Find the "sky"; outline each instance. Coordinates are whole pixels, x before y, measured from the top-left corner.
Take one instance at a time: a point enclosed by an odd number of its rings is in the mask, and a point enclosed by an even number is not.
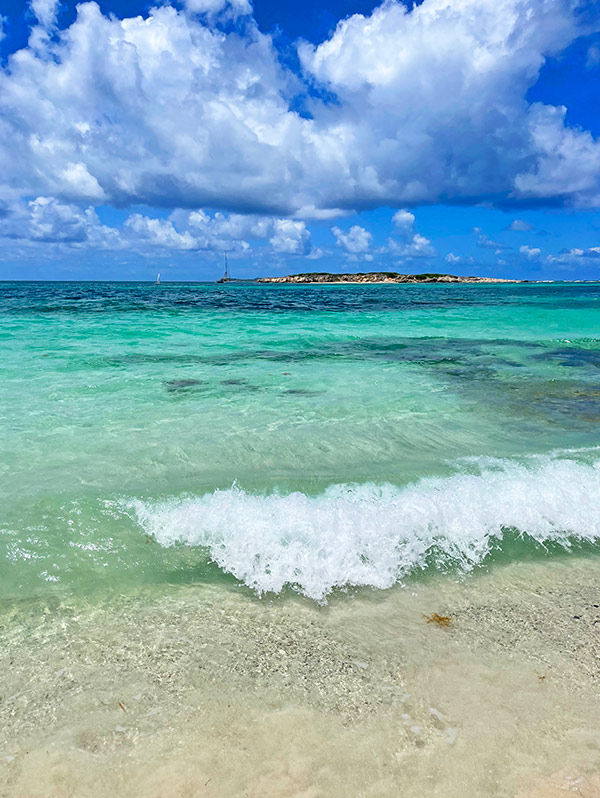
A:
[[[414,3],[360,0],[162,0],[102,0],[77,4],[71,0],[0,0],[0,279],[137,280],[212,280],[221,276],[226,251],[232,276],[242,278],[312,271],[358,271],[439,272],[534,279],[600,279],[600,2],[585,0],[424,0]]]

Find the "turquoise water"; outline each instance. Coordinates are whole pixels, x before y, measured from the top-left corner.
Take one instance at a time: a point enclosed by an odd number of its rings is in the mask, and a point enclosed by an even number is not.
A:
[[[386,588],[424,567],[463,571],[489,562],[495,556],[524,556],[529,549],[549,553],[584,543],[591,555],[600,536],[600,435],[600,284],[287,286],[246,284],[1,283],[0,292],[1,379],[0,384],[0,597],[37,595],[46,591],[82,592],[139,585],[212,581],[261,593],[293,589],[318,600],[347,585]]]

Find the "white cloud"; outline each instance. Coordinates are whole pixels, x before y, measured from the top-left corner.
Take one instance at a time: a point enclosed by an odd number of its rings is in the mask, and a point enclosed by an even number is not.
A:
[[[405,230],[412,231],[414,225],[415,219],[414,214],[406,210],[399,210],[393,215],[392,220],[396,227]]]
[[[393,239],[388,239],[388,248],[391,253],[406,258],[428,258],[433,257],[437,254],[434,247],[429,239],[417,233],[415,233],[408,241],[400,242]]]
[[[125,224],[125,231],[132,234],[135,240],[170,249],[191,250],[197,248],[195,240],[188,231],[181,233],[176,231],[171,220],[164,220],[146,217],[139,214],[135,214],[128,218]]]
[[[43,28],[51,28],[56,22],[59,4],[58,0],[31,0],[30,7],[38,22]]]
[[[84,163],[68,163],[61,171],[59,176],[62,183],[63,193],[69,196],[74,196],[95,201],[101,201],[105,199],[105,195],[97,180],[88,171]]]
[[[309,235],[304,222],[295,221],[286,219],[274,220],[274,235],[269,239],[275,253],[304,254],[309,251]]]
[[[387,250],[394,255],[406,258],[413,258],[434,257],[437,253],[430,240],[424,236],[415,232],[415,215],[405,210],[400,210],[391,218],[396,228],[396,233],[403,239],[400,241],[391,237],[388,240]]]
[[[350,172],[357,183],[368,180],[371,197],[418,202],[443,198],[482,198],[499,193],[514,198],[556,196],[583,199],[598,195],[598,143],[581,131],[565,128],[563,110],[537,104],[529,108],[523,98],[547,56],[561,51],[577,34],[577,2],[569,0],[426,0],[409,11],[398,2],[386,2],[367,17],[355,15],[339,23],[331,38],[317,47],[305,44],[300,51],[304,66],[340,97],[339,117],[355,148],[348,155]],[[369,152],[368,172],[362,159]],[[574,179],[569,164],[581,179]],[[579,165],[583,154],[587,163]]]
[[[6,203],[0,218],[0,238],[27,241],[44,245],[55,244],[78,248],[87,247],[120,249],[123,245],[118,231],[101,224],[94,208],[82,209],[72,204],[62,202],[53,197],[40,196],[26,203]]]
[[[249,246],[244,239],[264,240],[268,239],[274,253],[297,255],[307,255],[311,252],[310,233],[306,226],[305,222],[287,219],[259,216],[236,214],[227,215],[218,212],[212,217],[204,211],[200,210],[189,213],[175,212],[172,216],[180,225],[188,228],[198,241],[202,241],[203,247],[208,249],[245,248]]]
[[[262,254],[305,256],[316,260],[324,255],[322,251],[311,246],[310,233],[304,222],[279,218],[217,213],[211,216],[202,210],[189,212],[175,211],[166,219],[135,213],[127,217],[120,228],[102,225],[93,207],[82,209],[71,203],[65,203],[53,197],[41,196],[27,203],[7,203],[0,207],[0,238],[58,245],[74,248],[94,248],[120,250],[133,250],[144,253],[160,251],[193,251],[249,253],[253,244]]]
[[[364,228],[358,225],[353,225],[347,233],[336,226],[331,229],[336,239],[336,243],[344,249],[347,253],[355,255],[367,253],[372,242],[372,234]]]
[[[445,256],[445,260],[449,263],[452,264],[456,264],[461,262],[462,258],[458,256],[453,253],[449,253]]]
[[[29,227],[29,232],[32,238],[39,241],[56,241],[81,242],[87,240],[87,229],[89,225],[89,221],[83,213],[73,206],[61,203],[53,198],[39,197],[29,203],[30,214]]]
[[[369,16],[355,15],[339,23],[331,37],[316,47],[305,43],[299,50],[308,85],[317,81],[336,96],[334,104],[308,97],[309,119],[289,109],[295,96],[308,88],[280,63],[271,38],[259,31],[251,17],[244,16],[225,33],[212,18],[221,14],[246,14],[248,0],[190,0],[181,12],[167,5],[152,9],[147,18],[106,18],[92,1],[78,5],[77,19],[66,31],[36,36],[0,70],[0,197],[14,190],[23,197],[52,196],[64,203],[102,202],[123,207],[135,204],[173,208],[219,208],[245,215],[328,219],[335,213],[387,204],[398,207],[426,202],[555,200],[587,206],[600,202],[600,144],[587,132],[566,126],[564,108],[529,103],[524,98],[548,55],[559,53],[581,33],[577,0],[427,0],[409,10],[399,2],[387,0]],[[51,0],[32,0],[41,26],[54,26],[57,5]]]
[[[519,248],[519,252],[526,257],[531,260],[538,259],[541,253],[540,248],[532,248],[527,245],[523,245]]]
[[[223,14],[229,15],[234,17],[246,15],[252,13],[252,7],[248,0],[183,0],[184,5],[187,10],[192,13],[205,14],[211,17]]]
[[[309,123],[289,111],[285,96],[293,78],[279,66],[270,40],[249,21],[244,35],[226,34],[169,6],[153,9],[147,19],[138,17],[122,20],[104,17],[95,3],[82,3],[75,22],[56,39],[41,39],[36,49],[25,49],[15,54],[0,75],[0,170],[4,184],[19,187],[24,195],[51,194],[66,201],[87,201],[92,193],[120,206],[134,203],[178,207],[222,206],[247,211],[293,210],[288,176],[301,175],[300,160],[312,161],[302,129]]]
[[[549,255],[545,258],[549,263],[558,264],[563,264],[566,266],[572,265],[576,263],[587,262],[594,265],[597,269],[597,260],[600,259],[600,245],[599,247],[563,249],[558,255]]]
[[[565,128],[564,121],[566,107],[552,107],[535,104],[529,111],[531,137],[537,154],[536,165],[533,169],[517,174],[515,178],[515,193],[532,198],[557,197],[564,196],[579,197],[582,203],[593,205],[600,201],[600,147],[597,140],[588,132]]]
[[[506,229],[510,231],[521,232],[528,232],[534,230],[534,225],[524,220],[520,219],[514,219],[511,223]]]

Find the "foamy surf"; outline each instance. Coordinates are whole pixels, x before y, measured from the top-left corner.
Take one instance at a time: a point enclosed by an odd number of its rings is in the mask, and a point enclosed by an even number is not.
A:
[[[508,530],[539,543],[558,542],[567,548],[574,542],[600,540],[600,461],[588,465],[573,460],[545,458],[523,463],[484,460],[478,473],[458,473],[446,478],[428,478],[402,488],[389,484],[341,484],[332,486],[316,497],[302,493],[255,495],[236,487],[196,497],[181,497],[159,502],[135,500],[126,502],[144,531],[166,547],[177,543],[203,547],[212,561],[259,593],[279,592],[287,585],[316,600],[323,600],[335,587],[354,586],[388,588],[433,557],[435,561],[468,570],[481,563]]]

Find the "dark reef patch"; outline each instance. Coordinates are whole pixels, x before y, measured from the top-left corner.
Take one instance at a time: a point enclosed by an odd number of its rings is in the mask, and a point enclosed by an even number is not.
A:
[[[577,381],[563,380],[555,380],[541,381],[508,381],[500,383],[496,390],[488,391],[486,398],[489,403],[502,405],[514,415],[555,425],[570,429],[600,422],[600,387]]]
[[[297,389],[287,389],[282,392],[286,395],[293,395],[309,397],[321,395],[326,392],[323,391],[304,389],[299,388]]]
[[[133,365],[158,364],[196,364],[204,362],[205,358],[201,355],[189,354],[163,353],[133,353],[115,356],[111,356],[103,358],[96,358],[94,362],[102,366],[113,367],[125,367]]]
[[[229,379],[225,379],[220,381],[220,385],[233,390],[253,392],[256,392],[260,390],[260,387],[248,382],[246,379],[236,379],[233,378]]]
[[[538,343],[509,339],[418,338],[387,338],[378,337],[358,339],[349,341],[318,342],[301,349],[290,350],[276,349],[244,350],[225,355],[209,355],[201,359],[204,364],[224,366],[233,362],[259,360],[274,362],[298,362],[320,360],[382,360],[439,365],[458,363],[464,359],[473,357],[486,358],[489,364],[503,363],[507,365],[515,365],[514,358],[505,358],[502,353],[505,348],[517,348],[525,353],[532,351],[537,352],[543,345]]]
[[[173,393],[188,392],[198,390],[204,387],[208,384],[207,381],[203,381],[195,379],[174,379],[172,380],[164,381],[163,385],[167,391]]]
[[[587,367],[600,368],[600,350],[575,347],[562,347],[539,353],[535,357],[540,360],[549,361],[567,367]]]

